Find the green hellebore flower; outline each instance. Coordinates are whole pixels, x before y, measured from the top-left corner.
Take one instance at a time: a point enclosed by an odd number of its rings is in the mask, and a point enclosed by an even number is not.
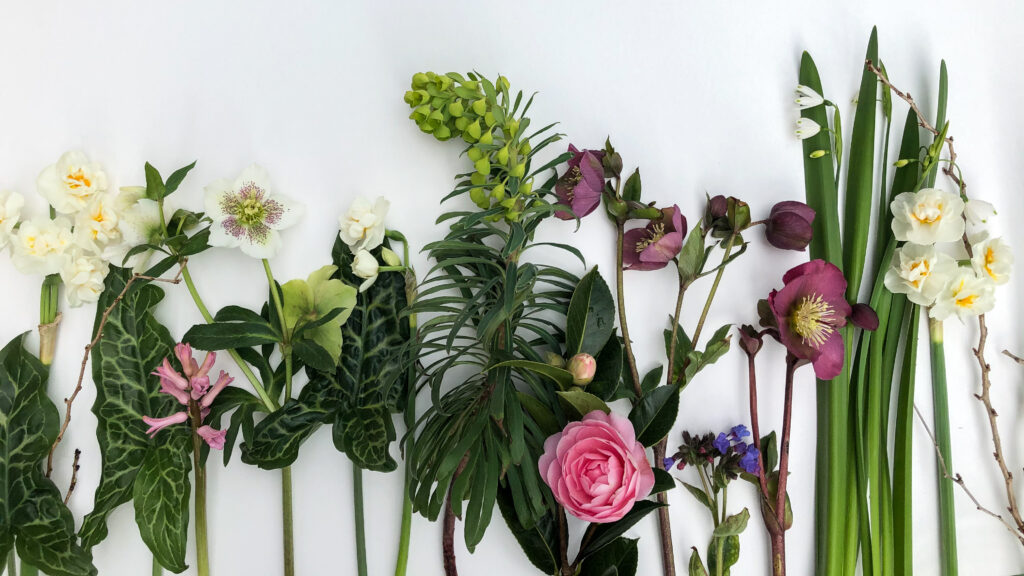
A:
[[[305,280],[297,279],[287,282],[281,286],[283,298],[283,313],[285,324],[292,335],[298,331],[300,338],[311,340],[326,350],[336,363],[341,355],[342,343],[341,327],[347,320],[356,302],[357,289],[331,277],[337,270],[337,266],[329,265],[316,270]],[[338,310],[337,315],[319,325],[303,329],[303,327],[322,320]]]

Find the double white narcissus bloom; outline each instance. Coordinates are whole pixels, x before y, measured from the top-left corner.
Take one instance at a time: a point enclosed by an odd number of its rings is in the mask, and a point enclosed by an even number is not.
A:
[[[85,154],[79,151],[69,151],[62,155],[56,163],[44,169],[37,179],[38,191],[59,214],[71,214],[76,213],[84,208],[94,196],[106,191],[108,185],[106,173],[98,163],[91,162]]]
[[[939,320],[944,320],[954,315],[958,316],[961,320],[971,316],[976,316],[989,312],[994,306],[994,290],[995,286],[991,279],[977,275],[971,268],[961,267],[953,278],[943,288],[939,293],[934,304],[930,309],[929,313],[932,318]]]
[[[65,217],[59,217],[53,220],[46,218],[37,218],[22,222],[12,240],[12,261],[17,269],[23,273],[47,275],[59,272],[65,263],[69,249],[74,245],[70,222]]]
[[[933,246],[926,246],[909,243],[894,251],[891,264],[884,277],[884,283],[889,292],[906,294],[909,301],[922,306],[931,306],[935,301],[937,296],[958,272],[958,265],[951,256],[937,252]]]
[[[99,298],[104,289],[104,279],[109,271],[108,263],[95,255],[75,249],[60,271],[61,279],[65,285],[65,295],[70,307],[78,307],[84,304],[96,302]]]
[[[963,217],[964,203],[959,195],[941,190],[929,188],[914,192],[905,192],[898,195],[891,204],[893,216],[891,227],[897,241],[906,241],[923,245],[929,245],[939,242],[954,242],[961,239],[965,230]]]
[[[379,264],[374,256],[368,250],[362,249],[355,252],[352,264],[352,272],[358,277],[364,279],[358,289],[360,293],[364,292],[373,285],[376,280],[379,273]]]
[[[979,276],[990,279],[995,285],[1002,285],[1009,281],[1014,261],[1010,246],[1001,238],[984,239],[972,246],[972,265],[975,271]]]
[[[381,245],[385,234],[385,228],[384,219],[390,206],[388,201],[382,197],[378,197],[372,205],[365,197],[359,196],[353,202],[349,209],[339,220],[339,236],[344,243],[350,247],[354,254],[361,250],[372,250]]]
[[[123,236],[121,232],[119,212],[116,207],[119,203],[118,196],[108,193],[102,193],[94,196],[85,207],[75,215],[74,230],[75,244],[82,249],[92,252],[109,261],[115,260],[119,254],[123,255],[127,249],[123,247],[122,242]]]
[[[205,187],[205,206],[207,215],[213,220],[209,242],[211,246],[240,248],[243,253],[255,258],[266,259],[276,255],[281,243],[279,232],[295,224],[304,211],[302,205],[283,195],[272,193],[268,174],[264,168],[254,164],[245,169],[239,177],[232,182],[225,179],[218,180]]]
[[[18,193],[5,191],[0,193],[0,249],[6,248],[14,232],[14,228],[19,222],[21,215],[21,210],[24,205],[24,198]]]

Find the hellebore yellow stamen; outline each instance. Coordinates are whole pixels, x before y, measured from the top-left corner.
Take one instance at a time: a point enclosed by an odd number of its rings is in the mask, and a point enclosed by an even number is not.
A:
[[[790,323],[794,332],[801,336],[803,342],[819,349],[834,331],[834,328],[830,322],[834,317],[834,308],[818,294],[803,297],[795,307],[790,316]]]
[[[649,246],[655,243],[665,236],[665,223],[656,223],[653,224],[649,233],[649,237],[637,242],[635,250],[638,254]]]

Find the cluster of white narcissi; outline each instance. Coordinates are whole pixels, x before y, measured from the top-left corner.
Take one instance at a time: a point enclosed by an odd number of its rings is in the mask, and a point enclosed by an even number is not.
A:
[[[798,85],[795,91],[796,96],[795,101],[798,110],[804,110],[816,107],[825,103],[824,97],[808,86]],[[803,140],[814,136],[820,132],[822,128],[818,123],[808,118],[801,117],[796,122],[795,134],[799,139]]]
[[[984,227],[995,212],[991,204],[978,200],[963,201],[959,195],[935,188],[899,194],[892,202],[892,227],[896,240],[905,243],[896,250],[884,279],[885,285],[891,292],[905,294],[911,302],[929,308],[929,316],[941,321],[954,315],[961,319],[986,313],[994,307],[995,286],[1009,282],[1013,264],[1013,255],[1007,243],[1000,238],[990,238]],[[962,241],[966,231],[971,240],[970,255],[964,254]]]
[[[390,205],[385,198],[379,197],[372,203],[364,197],[358,196],[347,211],[339,218],[339,237],[351,250],[354,256],[352,264],[352,273],[363,280],[359,288],[359,292],[364,292],[375,282],[379,272],[380,265],[371,252],[383,243],[386,231],[384,220]],[[381,256],[389,267],[399,265],[397,254],[385,247]]]
[[[111,263],[121,265],[124,257],[132,246],[148,242],[154,229],[159,227],[159,209],[156,202],[144,199],[143,189],[125,189],[119,192],[109,190],[107,174],[99,164],[91,161],[80,151],[65,152],[55,164],[44,169],[37,179],[37,191],[48,202],[55,216],[22,219],[25,198],[14,192],[0,192],[0,249],[9,248],[14,266],[23,273],[44,275],[59,274],[65,286],[65,297],[72,308],[96,301],[103,289],[103,282]]]

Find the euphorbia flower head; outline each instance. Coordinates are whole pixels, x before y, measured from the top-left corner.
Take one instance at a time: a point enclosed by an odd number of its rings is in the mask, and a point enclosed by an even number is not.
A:
[[[192,355],[192,349],[188,344],[180,343],[175,346],[174,353],[183,368],[184,375],[174,369],[169,359],[165,358],[160,366],[152,373],[160,377],[161,392],[172,396],[187,409],[166,417],[160,418],[144,416],[143,421],[151,427],[146,431],[151,437],[166,427],[187,422],[191,410],[197,410],[200,421],[206,418],[210,411],[210,407],[217,395],[234,380],[225,372],[221,371],[216,383],[211,386],[209,373],[216,359],[216,352],[208,352],[202,366],[198,364]],[[223,449],[225,432],[216,430],[206,424],[197,429],[197,433],[212,449]]]
[[[572,212],[560,211],[555,212],[556,217],[565,220],[571,220],[575,218],[583,218],[592,212],[599,206],[605,185],[604,170],[602,165],[603,151],[595,150],[580,150],[570,143],[569,150],[573,155],[568,162],[568,170],[558,180],[555,187],[555,192],[560,204],[571,206]]]
[[[877,317],[868,307],[858,307],[857,314],[845,298],[847,283],[841,271],[834,265],[819,259],[798,266],[788,271],[783,277],[784,287],[780,290],[773,290],[767,300],[774,318],[777,338],[795,358],[812,363],[817,377],[823,380],[830,380],[839,374],[843,366],[845,351],[840,330],[849,319],[864,328],[873,330],[877,325]]]
[[[648,222],[646,227],[627,231],[624,236],[623,259],[625,270],[655,270],[663,268],[680,252],[687,227],[687,223],[678,206],[674,206],[662,209],[662,218]]]

